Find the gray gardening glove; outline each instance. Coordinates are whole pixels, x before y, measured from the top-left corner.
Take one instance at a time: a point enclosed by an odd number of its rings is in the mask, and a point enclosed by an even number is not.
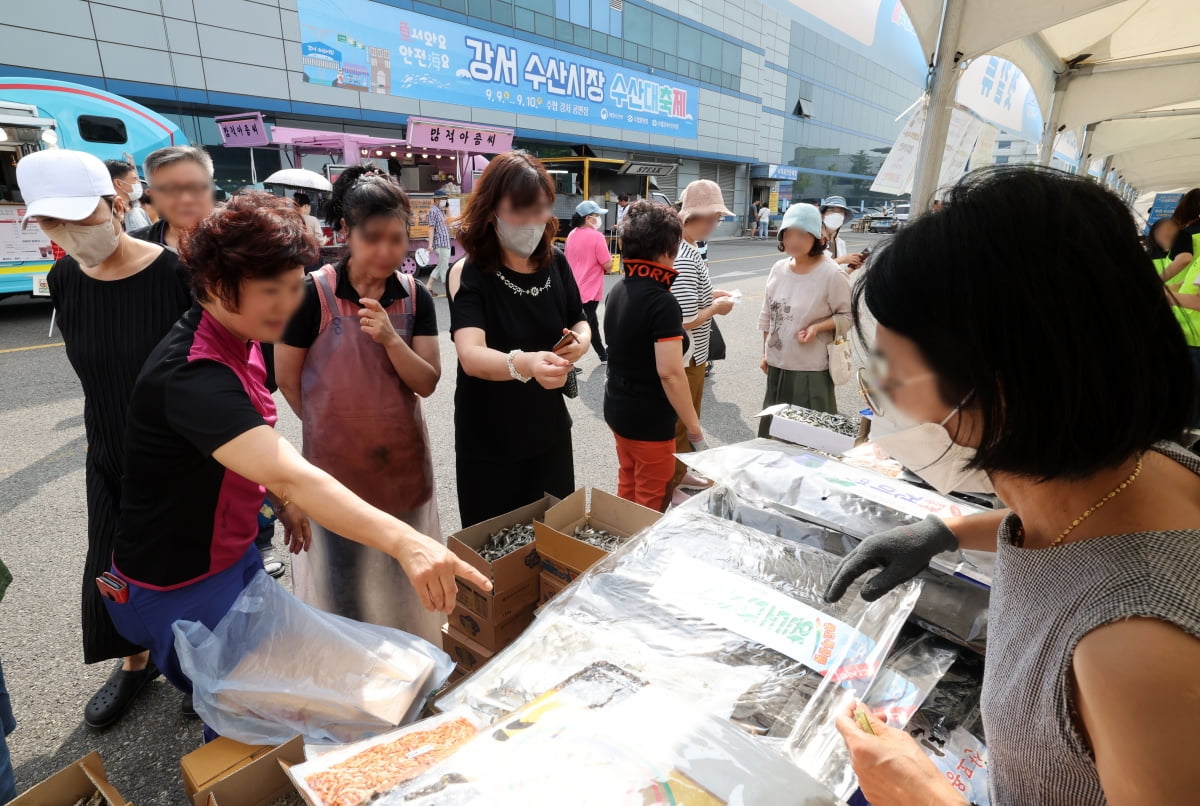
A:
[[[855,580],[872,569],[881,568],[880,572],[865,582],[860,596],[867,602],[875,601],[896,587],[913,578],[926,568],[933,557],[940,553],[958,549],[959,543],[953,532],[937,517],[929,516],[919,523],[892,529],[866,539],[843,559],[824,595],[826,602],[837,602]]]

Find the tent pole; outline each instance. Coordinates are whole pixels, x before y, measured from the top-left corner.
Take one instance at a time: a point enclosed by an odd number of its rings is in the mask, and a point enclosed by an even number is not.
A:
[[[929,210],[940,176],[952,110],[958,73],[956,68],[959,58],[958,43],[966,4],[964,0],[945,0],[937,47],[930,70],[928,93],[928,104],[923,134],[919,148],[911,198],[911,215],[915,217]]]
[[[1052,95],[1050,109],[1045,123],[1043,135],[1039,147],[1038,164],[1049,167],[1053,158],[1055,141],[1059,132],[1062,106],[1070,76],[1069,71],[1057,75],[1054,91]]]
[[[1081,156],[1080,171],[1083,176],[1088,176],[1090,171],[1090,167],[1092,160],[1091,150],[1093,138],[1096,127],[1096,123],[1089,123],[1084,128],[1084,135],[1080,152]]]

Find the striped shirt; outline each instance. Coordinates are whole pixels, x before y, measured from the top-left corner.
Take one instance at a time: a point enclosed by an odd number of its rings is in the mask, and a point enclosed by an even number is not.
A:
[[[683,240],[673,266],[678,274],[671,286],[671,292],[679,304],[685,324],[695,319],[699,311],[713,305],[713,291],[707,264],[696,246]],[[690,358],[697,365],[705,364],[708,360],[711,329],[711,320],[689,331],[692,345],[684,357],[686,364]]]
[[[427,217],[431,235],[432,248],[451,248],[450,237],[444,214],[437,202],[430,208]]]

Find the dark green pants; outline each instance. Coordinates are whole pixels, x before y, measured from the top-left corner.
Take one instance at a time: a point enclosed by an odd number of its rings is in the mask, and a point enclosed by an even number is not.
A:
[[[791,371],[768,366],[767,384],[763,407],[786,403],[818,411],[838,414],[835,386],[828,370],[812,371]],[[770,417],[762,417],[759,426],[759,437],[769,437]]]

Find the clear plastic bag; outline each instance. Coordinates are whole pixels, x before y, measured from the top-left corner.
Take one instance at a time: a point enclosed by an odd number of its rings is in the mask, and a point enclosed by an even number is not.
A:
[[[989,591],[975,582],[931,568],[920,575],[924,585],[911,617],[914,622],[930,632],[978,652],[984,652],[987,636]],[[718,485],[692,498],[682,507],[711,514],[783,538],[824,550],[842,557],[858,544],[859,540],[838,530],[803,519],[802,515],[779,508],[772,508],[761,500],[755,502],[724,486]]]
[[[212,632],[200,622],[178,621],[174,624],[175,645],[183,671],[194,684],[193,698],[198,715],[218,734],[249,744],[280,744],[299,734],[310,744],[347,743],[382,733],[417,718],[429,696],[445,682],[454,664],[444,652],[421,639],[395,629],[362,623],[324,612],[303,603],[260,570]]]
[[[787,753],[820,725],[833,732],[833,715],[846,694],[864,696],[919,594],[920,583],[906,583],[875,603],[863,602],[855,587],[837,604],[824,603],[822,596],[839,560],[833,555],[688,508],[676,509],[582,576],[550,602],[520,639],[437,703],[439,708],[469,707],[485,718],[495,718],[519,708],[573,672],[599,661],[610,661],[642,679],[686,699],[695,709],[726,718]]]
[[[593,664],[483,732],[452,757],[422,776],[379,800],[377,806],[425,806],[565,804],[576,806],[639,806],[649,803],[672,803],[695,806],[795,803],[807,806],[835,806],[841,802],[808,775],[726,721],[707,714],[660,687],[647,686],[613,664]]]

